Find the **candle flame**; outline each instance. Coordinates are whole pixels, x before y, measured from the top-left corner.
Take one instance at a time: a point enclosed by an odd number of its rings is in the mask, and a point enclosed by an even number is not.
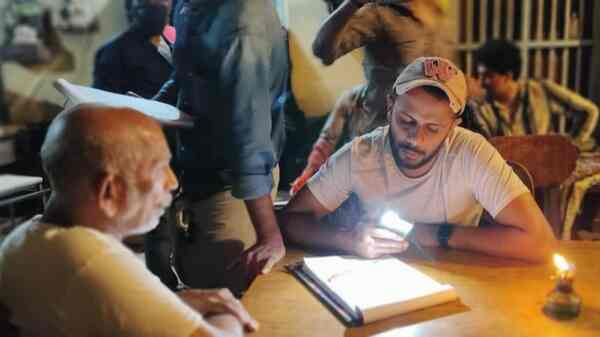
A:
[[[570,268],[569,264],[564,257],[558,254],[554,254],[553,258],[555,266],[561,271],[568,271]]]

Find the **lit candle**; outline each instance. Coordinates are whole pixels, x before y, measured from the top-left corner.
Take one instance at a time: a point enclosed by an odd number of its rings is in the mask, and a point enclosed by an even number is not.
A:
[[[555,267],[557,268],[557,278],[559,282],[572,283],[574,277],[574,273],[575,269],[573,265],[568,263],[566,259],[562,256],[558,254],[554,254],[553,258]]]
[[[564,257],[558,254],[554,254],[553,259],[556,270],[556,274],[555,278],[557,281],[554,290],[548,294],[543,310],[548,315],[557,319],[571,319],[577,317],[579,314],[581,306],[581,300],[574,291],[573,288],[574,275],[575,271],[574,265],[570,264]]]

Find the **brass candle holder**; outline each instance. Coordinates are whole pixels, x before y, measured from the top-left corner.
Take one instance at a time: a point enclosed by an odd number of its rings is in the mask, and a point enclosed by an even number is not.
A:
[[[581,299],[574,291],[573,286],[575,271],[574,265],[568,263],[561,255],[555,254],[554,257],[554,263],[557,269],[557,273],[555,277],[556,281],[555,288],[547,295],[546,302],[543,308],[543,312],[547,315],[555,319],[564,320],[574,319],[579,315],[581,307]]]

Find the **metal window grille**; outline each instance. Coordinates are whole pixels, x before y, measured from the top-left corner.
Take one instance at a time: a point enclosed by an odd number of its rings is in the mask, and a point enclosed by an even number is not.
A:
[[[514,41],[521,50],[523,63],[522,78],[545,78],[550,79],[597,101],[599,97],[593,92],[599,85],[591,70],[599,68],[595,64],[598,54],[598,47],[594,47],[594,40],[598,38],[595,15],[600,8],[600,2],[592,0],[459,0],[459,7],[459,26],[459,60],[469,76],[476,71],[472,52],[486,40],[492,38],[504,38]]]

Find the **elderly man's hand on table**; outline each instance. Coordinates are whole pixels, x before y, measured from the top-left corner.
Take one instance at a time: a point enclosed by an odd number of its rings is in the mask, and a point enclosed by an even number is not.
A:
[[[205,317],[209,317],[213,315],[228,314],[233,316],[237,319],[247,332],[252,332],[258,330],[258,322],[252,318],[243,306],[232,294],[228,289],[187,289],[177,293],[180,298],[187,304]]]

